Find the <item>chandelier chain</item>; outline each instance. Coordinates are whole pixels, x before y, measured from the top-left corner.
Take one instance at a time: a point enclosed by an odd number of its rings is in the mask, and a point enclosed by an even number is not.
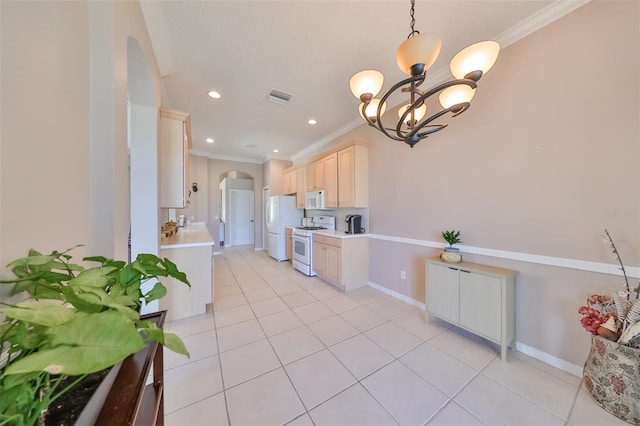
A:
[[[415,9],[415,0],[411,0],[411,10],[410,8],[411,23],[410,21],[411,32],[407,38],[409,38],[416,34],[420,34],[418,33],[420,32],[414,29],[415,22],[415,18],[414,16],[415,12],[414,7]]]

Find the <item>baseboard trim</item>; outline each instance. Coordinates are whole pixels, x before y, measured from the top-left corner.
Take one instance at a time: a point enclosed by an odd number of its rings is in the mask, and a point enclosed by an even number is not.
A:
[[[402,294],[389,289],[385,287],[369,281],[368,285],[373,288],[402,301],[408,303],[421,309],[425,311],[426,307],[425,304]]]
[[[520,342],[516,341],[516,350],[545,363],[578,377],[582,377],[583,373],[583,367],[569,362],[537,349]]]
[[[516,350],[533,358],[573,375],[578,377],[582,377],[582,367],[559,358],[523,343],[516,341]],[[421,309],[426,310],[425,304],[402,294],[370,281],[367,283],[371,287],[399,300],[408,303]]]

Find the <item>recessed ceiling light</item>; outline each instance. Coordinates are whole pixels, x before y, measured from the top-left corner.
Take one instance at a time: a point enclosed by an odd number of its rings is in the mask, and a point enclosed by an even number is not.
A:
[[[212,138],[207,138],[206,141],[208,143],[214,143],[214,139]]]
[[[216,91],[209,91],[208,94],[211,98],[218,99],[222,98],[221,97],[220,93],[219,93]]]
[[[278,149],[274,149],[273,152],[275,153],[279,153],[279,150]]]
[[[313,125],[317,124],[317,121],[314,119],[310,119],[309,121],[308,119],[308,124]]]

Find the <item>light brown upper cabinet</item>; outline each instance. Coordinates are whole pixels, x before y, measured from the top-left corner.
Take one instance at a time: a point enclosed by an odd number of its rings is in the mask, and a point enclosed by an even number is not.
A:
[[[307,165],[307,191],[310,191],[324,189],[325,181],[325,168],[324,157]]]
[[[298,209],[304,209],[306,201],[306,166],[296,169],[296,205]]]
[[[338,157],[336,152],[324,158],[325,172],[325,203],[327,208],[334,208],[338,207]]]
[[[286,195],[295,194],[297,191],[297,170],[293,170],[284,174],[283,179],[283,194]]]
[[[187,206],[190,192],[189,177],[189,150],[191,146],[191,126],[189,114],[172,110],[161,108],[160,113],[160,207],[167,208],[183,208]]]
[[[368,151],[367,147],[360,145],[354,145],[338,151],[338,206],[341,208],[363,208],[368,207]]]

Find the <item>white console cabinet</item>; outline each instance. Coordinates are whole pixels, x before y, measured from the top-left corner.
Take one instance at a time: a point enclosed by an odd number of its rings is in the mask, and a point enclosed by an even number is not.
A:
[[[515,340],[515,276],[518,271],[467,262],[447,263],[438,258],[426,259],[426,307],[429,314],[451,323],[498,344],[501,346],[501,358],[506,361],[507,349]]]

